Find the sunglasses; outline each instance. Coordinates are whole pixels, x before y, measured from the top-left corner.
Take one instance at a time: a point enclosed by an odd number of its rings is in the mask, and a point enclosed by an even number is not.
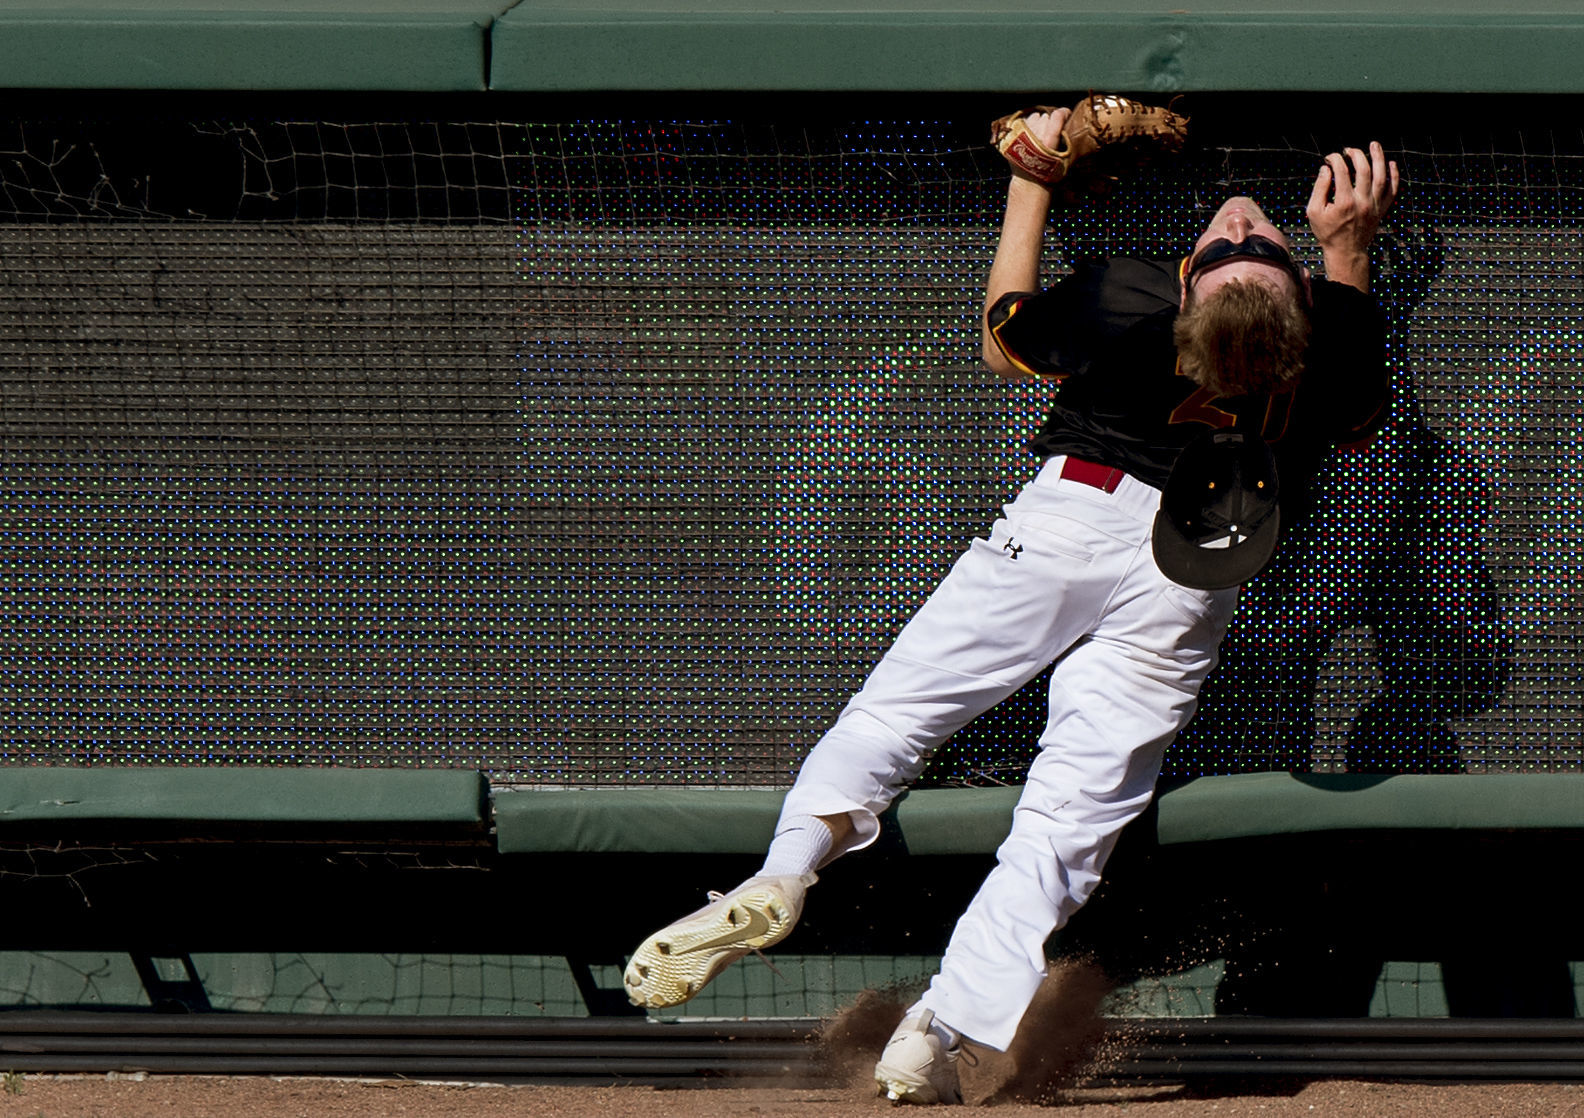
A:
[[[1291,275],[1301,291],[1303,287],[1302,272],[1287,249],[1273,240],[1256,234],[1239,241],[1222,238],[1210,242],[1191,257],[1185,273],[1185,282],[1190,284],[1201,273],[1228,262],[1239,259],[1250,259],[1264,261],[1282,268]]]

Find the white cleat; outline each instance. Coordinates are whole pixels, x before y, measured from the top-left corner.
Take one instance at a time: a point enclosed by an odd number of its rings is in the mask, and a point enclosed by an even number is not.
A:
[[[957,1065],[961,1046],[948,1047],[929,1029],[935,1017],[933,1011],[925,1010],[919,1015],[905,1019],[887,1042],[874,1073],[879,1092],[894,1102],[926,1105],[963,1103]]]
[[[726,894],[711,893],[709,904],[647,938],[635,952],[623,975],[630,1002],[649,1008],[664,1008],[687,1002],[726,967],[751,952],[779,943],[792,930],[802,911],[806,889],[818,879],[812,874],[753,877]]]

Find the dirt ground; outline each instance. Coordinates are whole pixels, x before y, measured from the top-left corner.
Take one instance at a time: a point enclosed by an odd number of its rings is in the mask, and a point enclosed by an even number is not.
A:
[[[0,1096],[0,1118],[428,1118],[581,1118],[710,1118],[714,1116],[824,1118],[885,1114],[896,1108],[860,1086],[823,1089],[486,1086],[251,1077],[183,1077],[27,1076]],[[1268,1084],[1195,1091],[1166,1087],[1073,1091],[1044,1103],[1006,1103],[989,1108],[999,1118],[1101,1118],[1280,1118],[1291,1115],[1372,1118],[1515,1118],[1531,1116],[1584,1116],[1584,1084],[1475,1083],[1464,1084],[1322,1081],[1282,1086]]]

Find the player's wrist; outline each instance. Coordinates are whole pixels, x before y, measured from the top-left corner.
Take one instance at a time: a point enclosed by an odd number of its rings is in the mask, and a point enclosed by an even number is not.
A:
[[[1043,225],[1055,203],[1055,192],[1052,186],[1014,172],[1008,185],[1006,213],[1015,219],[1020,216]]]
[[[1349,285],[1368,293],[1370,286],[1370,263],[1368,253],[1364,251],[1334,252],[1323,252],[1323,259],[1326,278],[1333,282]]]
[[[1340,248],[1336,247],[1322,247],[1322,257],[1328,274],[1341,271],[1352,272],[1362,269],[1368,271],[1369,255],[1367,249],[1355,247]]]
[[[1054,195],[1053,185],[1034,178],[1024,172],[1013,168],[1008,187],[1009,198],[1019,198],[1035,201],[1043,200],[1048,203]]]

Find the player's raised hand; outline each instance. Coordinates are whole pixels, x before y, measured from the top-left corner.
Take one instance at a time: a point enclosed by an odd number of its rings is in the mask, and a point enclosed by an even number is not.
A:
[[[1061,134],[1072,111],[1069,107],[1059,107],[1044,111],[1034,111],[1025,118],[1028,128],[1045,147],[1055,150],[1058,146]]]
[[[1325,257],[1328,277],[1368,290],[1368,250],[1381,222],[1396,201],[1400,182],[1399,169],[1395,161],[1387,160],[1381,144],[1372,140],[1368,152],[1354,147],[1328,154],[1319,172],[1306,208],[1307,220]]]
[[[1380,223],[1395,201],[1399,186],[1399,170],[1396,162],[1387,160],[1380,144],[1372,141],[1368,152],[1355,148],[1329,154],[1318,173],[1306,210],[1310,226],[1321,246],[1332,244],[1368,248]]]

